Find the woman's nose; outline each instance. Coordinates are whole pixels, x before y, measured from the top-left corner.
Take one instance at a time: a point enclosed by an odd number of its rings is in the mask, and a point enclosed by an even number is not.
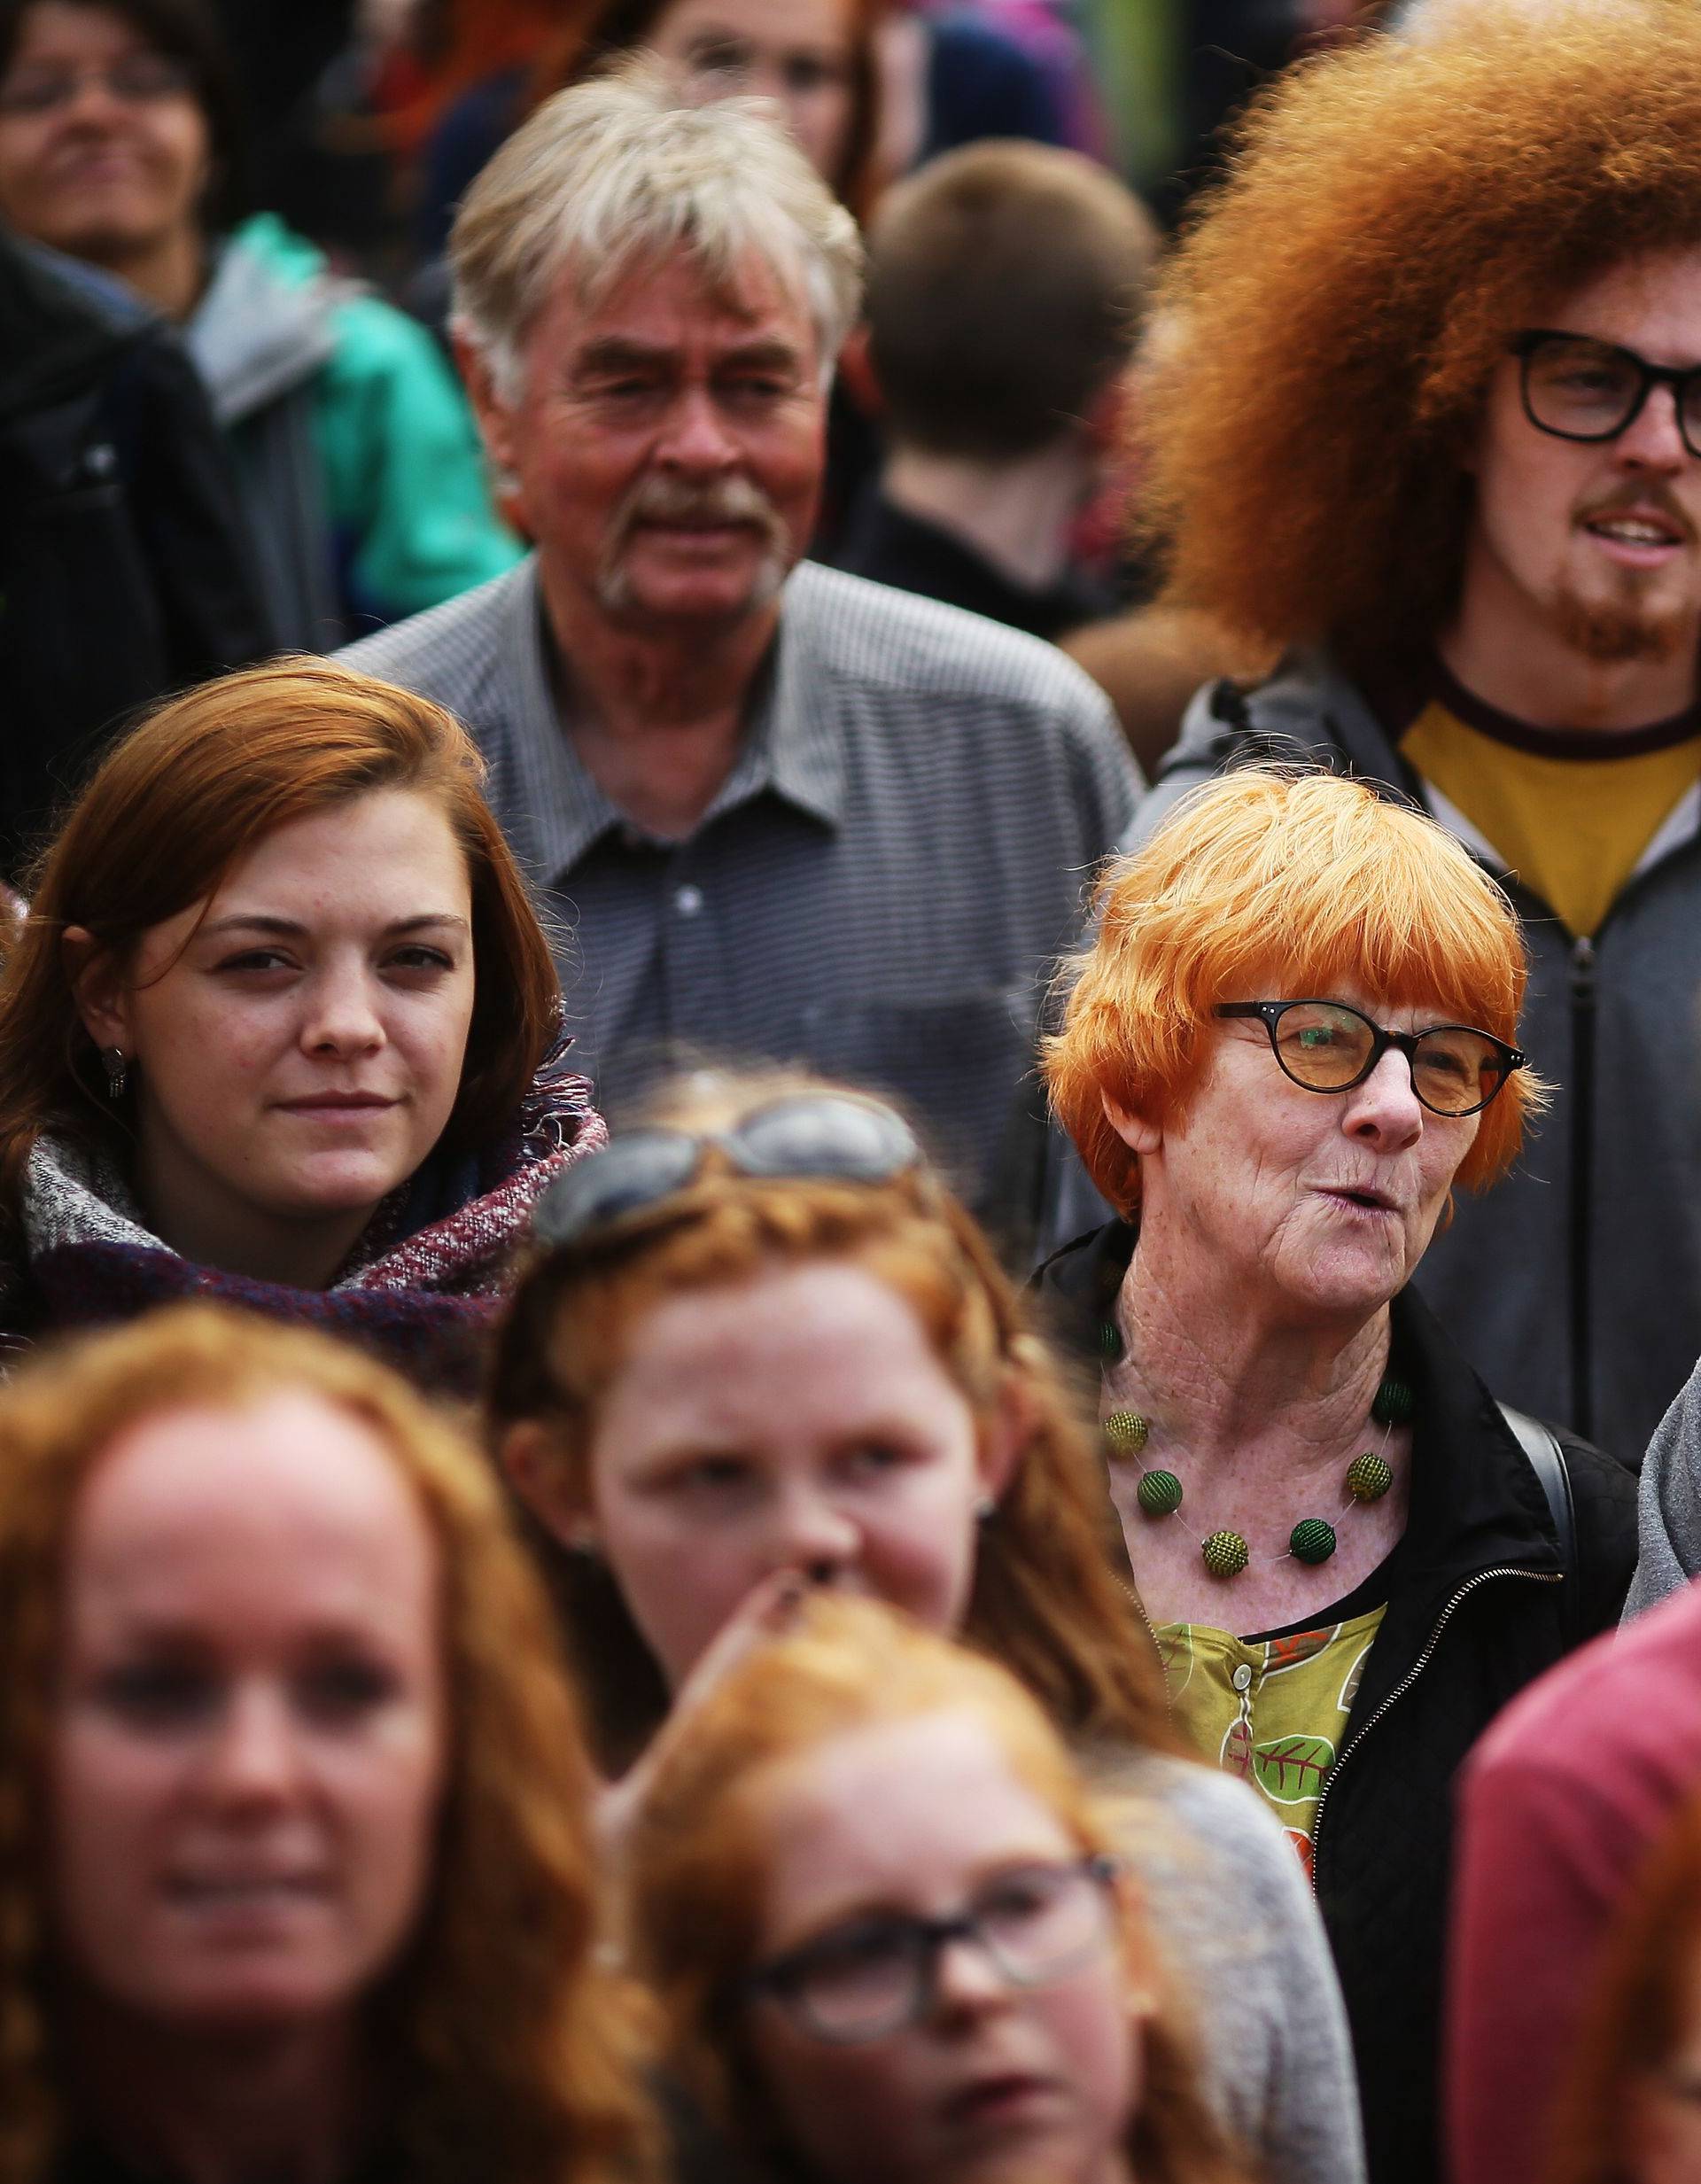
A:
[[[313,1051],[345,1053],[369,1051],[384,1042],[383,1018],[369,977],[363,971],[330,972],[315,981],[309,992],[303,1043]]]
[[[1425,1112],[1415,1093],[1410,1060],[1395,1048],[1385,1053],[1369,1076],[1347,1095],[1348,1104],[1342,1124],[1350,1133],[1375,1141],[1384,1150],[1402,1150],[1422,1136]]]
[[[824,1493],[812,1488],[788,1493],[778,1504],[770,1537],[768,1560],[771,1568],[794,1568],[814,1583],[829,1584],[840,1582],[858,1560],[861,1544],[860,1528]]]
[[[976,1935],[959,1934],[941,1943],[935,1962],[932,1992],[936,2009],[949,2013],[977,2013],[1003,2005],[1011,1998],[1011,1986],[985,1944]]]
[[[282,1694],[260,1688],[233,1693],[221,1720],[210,1754],[206,1781],[221,1802],[240,1805],[267,1805],[289,1799],[299,1779],[299,1754],[295,1725],[287,1700]]]

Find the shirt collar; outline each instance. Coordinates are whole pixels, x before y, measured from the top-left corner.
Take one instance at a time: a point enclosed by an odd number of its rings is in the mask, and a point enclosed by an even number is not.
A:
[[[842,820],[845,793],[843,750],[828,668],[815,641],[811,584],[799,570],[786,585],[774,651],[757,676],[748,732],[737,759],[700,825],[769,789],[835,829]],[[533,805],[527,815],[539,870],[548,883],[560,885],[600,839],[633,824],[591,777],[563,725],[551,673],[550,635],[535,555],[513,594],[509,620],[501,633],[503,714],[513,723]]]

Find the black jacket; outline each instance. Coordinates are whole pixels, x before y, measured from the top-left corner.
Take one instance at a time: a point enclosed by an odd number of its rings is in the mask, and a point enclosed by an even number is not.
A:
[[[1409,1523],[1390,1562],[1388,1605],[1316,1818],[1314,1883],[1341,1978],[1358,2063],[1372,2184],[1431,2184],[1439,2172],[1437,2134],[1439,2035],[1456,1769],[1500,1707],[1576,1642],[1614,1625],[1636,1559],[1635,1475],[1591,1445],[1560,1433],[1576,1512],[1577,1569],[1565,1573],[1542,1487],[1489,1392],[1416,1294],[1408,1288],[1392,1304],[1392,1364],[1417,1391]],[[1037,1277],[1052,1330],[1070,1350],[1099,1365],[1099,1337],[1133,1250],[1134,1231],[1119,1222],[1059,1252]]]
[[[268,652],[272,635],[255,586],[222,445],[196,372],[163,323],[96,279],[0,234],[0,877],[15,877],[24,855],[125,716],[149,700]]]

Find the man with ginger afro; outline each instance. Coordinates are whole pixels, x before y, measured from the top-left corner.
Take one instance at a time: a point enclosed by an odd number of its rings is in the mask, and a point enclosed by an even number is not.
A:
[[[1417,797],[1505,881],[1523,916],[1534,966],[1523,1041],[1556,1098],[1518,1173],[1459,1214],[1426,1258],[1419,1285],[1504,1396],[1635,1461],[1694,1361],[1701,1322],[1701,728],[1695,680],[1701,606],[1701,50],[1693,9],[1666,0],[1482,0],[1321,58],[1277,83],[1250,114],[1231,172],[1177,253],[1160,297],[1141,415],[1150,527],[1168,549],[1170,601],[1211,611],[1248,644],[1285,656],[1271,680],[1201,692],[1138,824],[1146,833],[1189,786],[1244,754],[1301,754]]]

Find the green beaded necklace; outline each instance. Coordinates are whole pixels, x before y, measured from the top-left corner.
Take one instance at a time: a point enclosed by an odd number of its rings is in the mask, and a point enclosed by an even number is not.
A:
[[[1344,1510],[1380,1500],[1393,1484],[1394,1473],[1383,1453],[1368,1450],[1355,1457],[1346,1472]],[[1230,1580],[1247,1569],[1252,1558],[1249,1544],[1239,1533],[1223,1527],[1198,1540],[1205,1566],[1213,1577]],[[1178,1515],[1184,1499],[1181,1481],[1168,1469],[1144,1468],[1135,1495],[1143,1515],[1153,1520]],[[1122,1409],[1110,1413],[1103,1422],[1104,1435],[1113,1460],[1124,1465],[1137,1462],[1147,1446],[1150,1422],[1136,1411]],[[1371,1405],[1371,1419],[1384,1428],[1383,1449],[1394,1426],[1409,1423],[1416,1410],[1415,1393],[1408,1383],[1390,1373],[1383,1378]],[[1286,1555],[1309,1565],[1319,1565],[1334,1555],[1339,1543],[1333,1524],[1314,1516],[1299,1520],[1290,1534]],[[1100,1325],[1100,1348],[1109,1361],[1119,1359],[1123,1348],[1120,1331],[1112,1320]]]

